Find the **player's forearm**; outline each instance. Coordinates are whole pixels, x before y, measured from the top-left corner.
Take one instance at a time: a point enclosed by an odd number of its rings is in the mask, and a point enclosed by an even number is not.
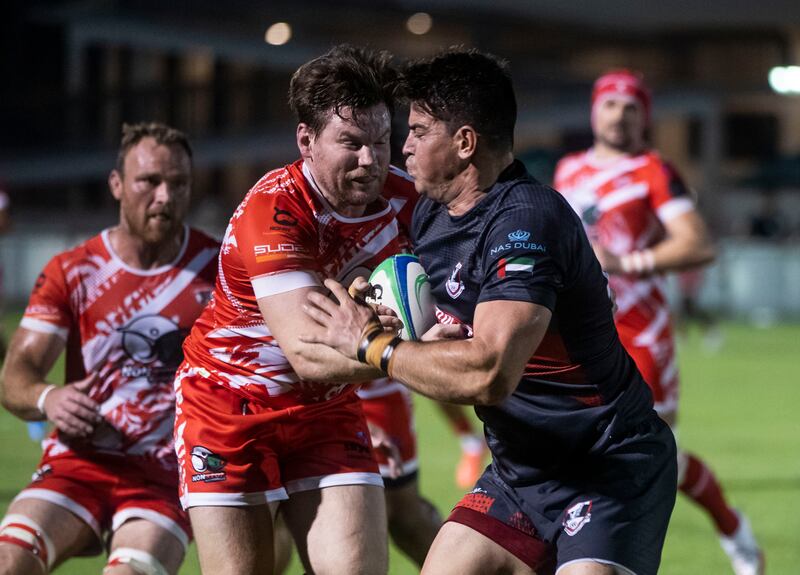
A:
[[[334,383],[350,382],[357,383],[373,380],[385,376],[382,372],[373,367],[348,358],[332,349],[318,344],[303,344],[288,354],[291,365],[300,378],[309,381],[328,381]]]
[[[654,264],[654,272],[659,273],[681,271],[705,265],[713,261],[716,256],[716,249],[713,243],[708,238],[684,238],[670,237],[651,248]]]
[[[17,365],[12,361],[5,364],[2,374],[2,384],[0,388],[2,392],[2,405],[11,413],[24,420],[33,421],[46,419],[44,413],[39,409],[40,399],[51,385],[44,380],[44,376],[37,371],[29,367]]]
[[[512,391],[521,374],[511,374],[501,369],[501,359],[497,357],[477,339],[430,342],[403,342],[395,349],[392,361],[391,375],[405,384],[409,388],[433,399],[454,403],[476,405],[486,405],[498,403],[507,397]]]

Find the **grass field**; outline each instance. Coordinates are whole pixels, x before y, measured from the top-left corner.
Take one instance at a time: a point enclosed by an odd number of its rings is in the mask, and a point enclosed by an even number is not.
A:
[[[800,572],[800,407],[800,325],[787,325],[758,330],[742,324],[725,324],[725,343],[717,353],[706,351],[698,334],[692,332],[679,348],[682,371],[682,407],[679,438],[683,447],[701,455],[714,468],[733,504],[748,513],[755,530],[766,551],[769,575],[788,575]],[[673,515],[660,572],[666,575],[724,574],[732,572],[706,516],[680,496]],[[422,491],[446,514],[461,494],[453,484],[453,470],[458,455],[456,442],[429,401],[420,398],[416,402],[420,450]],[[27,483],[39,457],[38,446],[27,438],[24,424],[3,411],[0,416],[0,512],[4,512],[12,496]],[[104,559],[73,559],[56,571],[60,574],[100,573]],[[390,574],[401,575],[418,572],[410,562],[392,549]],[[193,547],[180,573],[186,575],[200,573]],[[295,559],[290,574],[303,573]]]

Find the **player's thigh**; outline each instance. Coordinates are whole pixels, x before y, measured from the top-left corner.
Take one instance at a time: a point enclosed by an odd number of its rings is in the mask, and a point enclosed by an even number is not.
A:
[[[219,575],[257,573],[271,573],[274,559],[273,540],[273,512],[267,504],[241,507],[203,506],[189,508],[189,513],[203,573]]]
[[[7,515],[22,515],[39,525],[47,538],[51,542],[54,556],[50,561],[54,566],[83,551],[89,546],[97,543],[97,536],[91,527],[81,519],[65,508],[45,500],[30,498],[13,501],[7,511]],[[18,560],[31,554],[15,544],[0,544],[10,556]]]
[[[183,560],[185,553],[184,544],[172,532],[150,521],[136,518],[125,522],[112,534],[110,549],[111,556],[123,549],[131,549],[146,553],[154,558],[169,574],[174,575],[178,570]],[[108,571],[109,575],[119,573],[128,573],[124,562],[118,571],[111,567]],[[126,556],[125,552],[119,555]]]
[[[451,521],[444,524],[435,538],[422,569],[422,575],[483,575],[487,573],[502,573],[512,575],[534,575],[535,571],[523,561],[489,538],[465,525]]]
[[[301,558],[306,568],[317,574],[353,573],[376,574],[385,573],[388,567],[387,523],[383,488],[372,485],[343,485],[293,493],[288,500],[281,503],[281,511],[291,531]]]

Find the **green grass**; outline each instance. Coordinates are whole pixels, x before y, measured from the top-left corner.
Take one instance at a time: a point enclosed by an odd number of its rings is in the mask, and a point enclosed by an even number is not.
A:
[[[797,542],[800,529],[800,415],[800,325],[789,325],[760,330],[741,324],[725,324],[725,343],[718,353],[707,352],[698,333],[692,331],[679,347],[682,378],[680,445],[704,458],[717,474],[733,504],[747,513],[766,551],[770,575],[797,573],[800,562],[800,547]],[[731,572],[708,518],[683,497],[678,498],[664,552],[661,573],[667,575],[723,574]],[[420,398],[416,402],[420,450],[422,491],[445,515],[462,494],[453,484],[453,472],[459,451],[455,440],[432,403]],[[0,479],[0,513],[4,511],[13,495],[27,483],[39,457],[39,447],[27,438],[24,424],[3,411],[0,415],[0,459],[4,462]],[[61,574],[99,573],[105,561],[101,558],[72,560],[56,571]],[[392,549],[390,572],[394,575],[417,573],[416,567]],[[184,575],[200,573],[193,547],[180,573]],[[292,575],[303,573],[295,559],[289,571]]]

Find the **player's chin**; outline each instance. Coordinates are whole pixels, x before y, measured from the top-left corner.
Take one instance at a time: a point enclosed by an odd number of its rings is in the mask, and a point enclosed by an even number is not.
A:
[[[171,239],[181,231],[182,225],[174,219],[162,220],[155,220],[151,219],[143,231],[142,235],[144,240],[148,243],[153,244],[158,244],[163,243]]]

